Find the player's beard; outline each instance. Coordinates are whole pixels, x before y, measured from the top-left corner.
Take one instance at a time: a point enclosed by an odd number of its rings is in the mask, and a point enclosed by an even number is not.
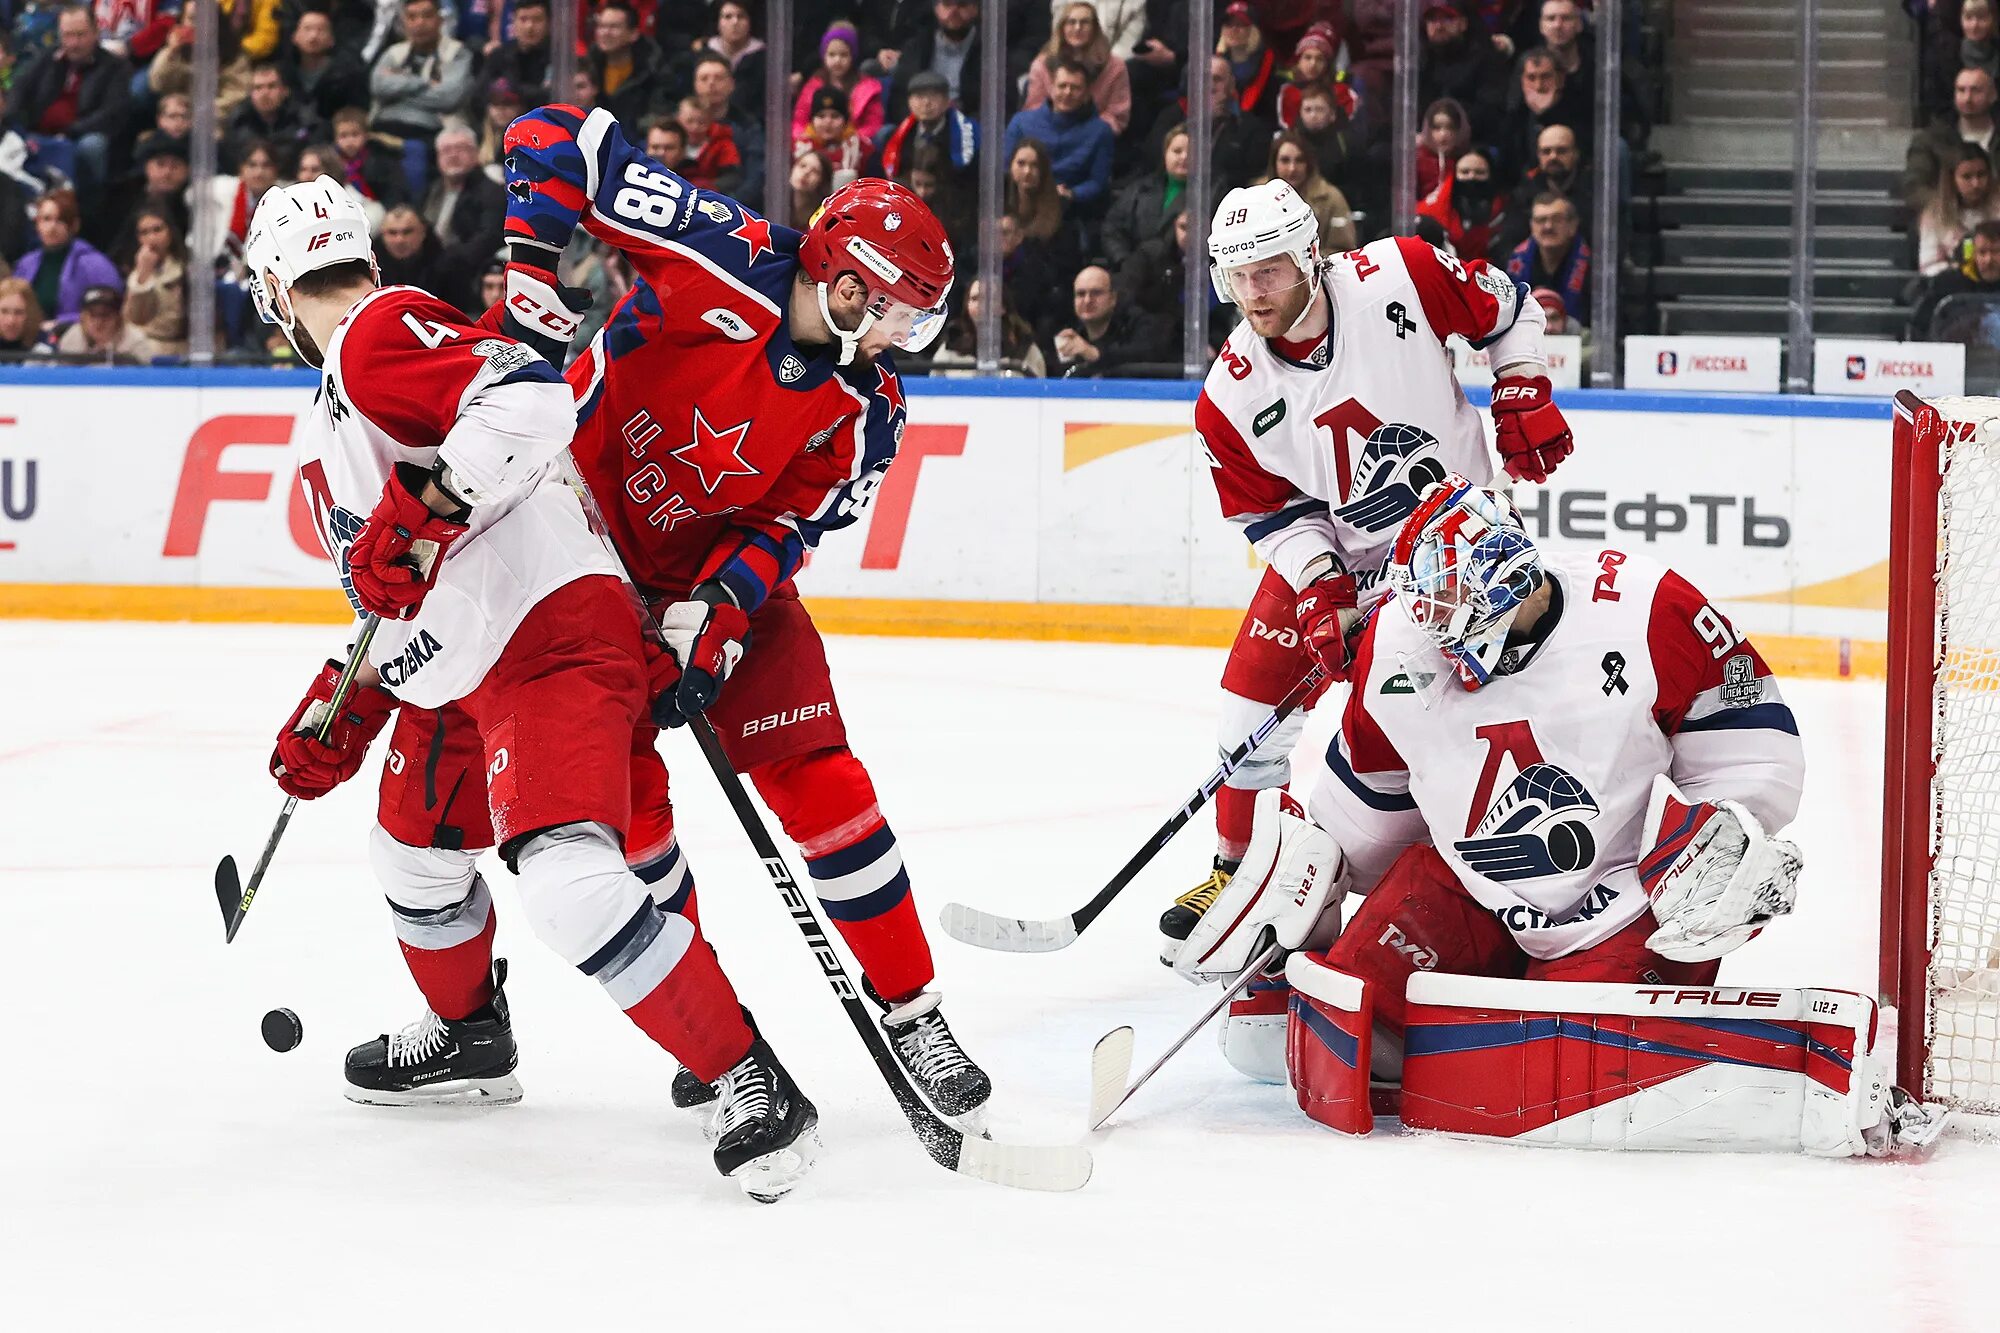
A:
[[[1314,275],[1307,275],[1291,287],[1258,298],[1241,307],[1256,336],[1267,339],[1287,336],[1303,317],[1320,290]]]
[[[288,339],[300,359],[307,367],[317,370],[323,367],[324,355],[309,332],[296,317],[291,327],[285,330]]]

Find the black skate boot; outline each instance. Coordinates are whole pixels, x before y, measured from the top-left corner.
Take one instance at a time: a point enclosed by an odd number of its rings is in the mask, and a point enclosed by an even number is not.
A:
[[[934,991],[919,992],[915,997],[893,1006],[883,999],[870,983],[864,982],[864,991],[886,1011],[881,1024],[898,1061],[918,1091],[940,1116],[965,1132],[987,1138],[987,1104],[993,1091],[989,1076],[966,1055],[940,1011],[941,995]]]
[[[690,1113],[698,1123],[705,1138],[714,1140],[714,1110],[718,1097],[715,1086],[701,1081],[693,1072],[683,1067],[677,1070],[672,1081],[670,1097],[674,1108]]]
[[[1160,960],[1165,964],[1172,965],[1181,945],[1188,937],[1202,916],[1213,904],[1232,879],[1241,862],[1217,856],[1210,876],[1193,889],[1179,896],[1159,919],[1159,929],[1164,938]]]
[[[488,1003],[461,1020],[444,1020],[428,1010],[421,1019],[395,1034],[386,1034],[350,1050],[345,1060],[346,1098],[368,1105],[399,1106],[449,1104],[507,1105],[520,1101],[524,1090],[515,1075],[516,1051],[504,989],[507,961],[496,959],[493,968],[494,995]]]
[[[811,1167],[818,1149],[816,1108],[795,1084],[753,1025],[753,1042],[745,1056],[713,1085],[715,1108],[713,1123],[715,1165],[722,1174],[736,1180],[745,1193],[759,1202],[772,1203],[788,1194]]]

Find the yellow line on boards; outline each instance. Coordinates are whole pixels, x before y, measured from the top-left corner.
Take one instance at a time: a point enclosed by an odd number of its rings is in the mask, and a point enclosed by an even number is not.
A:
[[[1231,642],[1244,614],[1239,609],[965,601],[828,598],[806,598],[818,625],[826,634],[1017,639],[1223,647]],[[0,618],[340,624],[353,618],[344,597],[335,590],[153,586],[0,584]],[[1885,645],[1874,641],[1759,634],[1752,639],[1779,677],[1882,679],[1886,673]]]

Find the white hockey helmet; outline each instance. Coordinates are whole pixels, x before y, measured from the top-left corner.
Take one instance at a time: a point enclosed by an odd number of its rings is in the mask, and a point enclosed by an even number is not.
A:
[[[1207,239],[1212,283],[1220,300],[1238,304],[1239,298],[1229,284],[1228,271],[1280,254],[1292,257],[1304,279],[1313,277],[1321,262],[1318,221],[1310,206],[1284,180],[1274,178],[1258,185],[1231,189],[1217,207]]]
[[[295,335],[296,317],[288,294],[293,283],[305,273],[352,261],[367,261],[372,274],[377,272],[366,215],[345,186],[322,174],[315,180],[266,190],[252,220],[244,247],[252,299],[262,320],[279,326],[302,356],[312,360]]]

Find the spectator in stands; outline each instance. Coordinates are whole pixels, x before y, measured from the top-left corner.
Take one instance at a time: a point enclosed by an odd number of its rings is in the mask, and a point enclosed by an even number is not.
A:
[[[860,72],[857,61],[858,35],[852,24],[837,21],[827,27],[819,45],[819,66],[801,87],[794,104],[793,131],[795,138],[805,131],[814,111],[816,94],[825,87],[841,92],[851,126],[860,137],[871,142],[885,121],[885,102],[881,82]]]
[[[940,148],[928,145],[917,148],[907,159],[903,175],[897,178],[928,206],[944,228],[955,252],[969,256],[974,254],[977,238],[974,223],[973,192],[965,186],[959,173],[953,171]]]
[[[729,61],[736,85],[732,97],[740,114],[762,122],[766,59],[766,44],[754,34],[754,21],[747,0],[723,0],[715,9],[715,33],[706,40],[705,48]]]
[[[146,336],[124,320],[121,294],[114,285],[102,284],[92,286],[82,293],[78,318],[57,339],[55,350],[59,356],[125,364],[142,364],[152,359],[156,352]]]
[[[765,155],[763,119],[761,113],[747,113],[736,102],[736,77],[728,60],[712,51],[705,51],[696,57],[693,69],[693,96],[713,123],[728,129],[740,160],[738,187],[729,193],[753,207],[759,206],[762,198]]]
[[[15,93],[21,126],[32,134],[64,138],[75,146],[77,189],[92,200],[108,181],[111,151],[124,128],[130,105],[132,69],[124,59],[100,47],[96,20],[89,6],[78,4],[63,7],[57,22],[58,47],[55,53],[36,61],[18,76]]]
[[[816,91],[805,136],[794,140],[794,153],[810,151],[828,159],[832,172],[830,192],[849,183],[862,173],[867,160],[867,145],[854,130],[848,115],[844,94],[834,87],[822,87]]]
[[[1455,99],[1447,97],[1433,101],[1425,110],[1415,153],[1417,195],[1419,199],[1427,198],[1443,180],[1451,176],[1457,159],[1471,146],[1472,132],[1470,120],[1464,107]]]
[[[224,164],[235,164],[248,143],[259,140],[272,146],[288,164],[307,143],[317,140],[323,131],[315,114],[295,100],[277,63],[265,62],[252,67],[249,94],[231,118],[225,130]]]
[[[119,266],[127,273],[122,317],[127,325],[142,334],[154,348],[154,355],[184,356],[188,346],[187,253],[183,236],[166,210],[143,206],[134,222],[134,248]]]
[[[1514,249],[1507,261],[1508,274],[1536,289],[1547,288],[1559,292],[1571,322],[1586,328],[1590,325],[1590,247],[1579,236],[1579,218],[1574,203],[1552,191],[1536,198],[1530,217],[1531,236]]]
[[[1454,166],[1454,175],[1441,183],[1436,191],[1417,205],[1417,215],[1438,221],[1451,248],[1457,254],[1477,258],[1492,257],[1498,238],[1505,228],[1505,200],[1494,181],[1492,164],[1484,153],[1475,149],[1462,154]]]
[[[1909,333],[1911,339],[1926,340],[1939,335],[1941,331],[1933,325],[1941,303],[1952,296],[1969,294],[1987,296],[2000,295],[2000,220],[1987,220],[1974,227],[1970,247],[1959,265],[1940,272],[1928,281],[1914,311]]]
[[[1996,98],[1996,80],[1982,69],[1963,69],[1956,75],[1953,85],[1954,110],[1941,116],[1914,137],[1907,151],[1902,185],[1905,200],[1913,210],[1921,210],[1933,197],[1946,162],[1953,159],[1959,142],[1973,142],[1992,155],[1996,148],[1993,109]]]
[[[1957,264],[1966,238],[1978,223],[2000,215],[2000,191],[1995,191],[1990,158],[1977,144],[1966,142],[1957,147],[1930,200],[1918,215],[1918,271],[1927,278]]]
[[[923,148],[936,148],[954,175],[969,176],[975,161],[978,143],[978,124],[951,104],[948,85],[941,75],[923,70],[910,81],[907,99],[909,114],[890,131],[881,148],[881,169],[886,176],[897,177],[912,154]]]
[[[598,89],[594,104],[610,111],[627,129],[634,129],[667,102],[670,79],[665,59],[655,40],[640,33],[638,12],[629,0],[604,0],[592,22],[592,42],[585,68]]]
[[[1398,23],[1398,10],[1403,0],[1352,0],[1348,5],[1348,21],[1343,31],[1349,56],[1349,78],[1357,84],[1362,105],[1371,109],[1392,107],[1393,79]],[[1379,126],[1386,126],[1387,114],[1373,117]]]
[[[1961,39],[1957,53],[1958,68],[1977,68],[1983,70],[1992,78],[2000,82],[2000,48],[1994,41],[1994,13],[1989,0],[1967,0],[1960,12]]]
[[[473,88],[473,54],[455,38],[445,34],[437,0],[403,0],[402,17],[405,39],[387,48],[374,65],[370,83],[373,100],[371,122],[376,131],[430,143],[448,119],[467,119]]]
[[[889,113],[898,119],[907,114],[908,81],[927,69],[945,76],[953,103],[975,118],[980,113],[980,92],[979,0],[933,0],[933,26],[907,44],[895,66]]]
[[[1086,70],[1089,99],[1114,137],[1124,133],[1131,120],[1132,94],[1125,62],[1112,53],[1109,40],[1098,21],[1096,6],[1086,0],[1072,0],[1065,7],[1050,37],[1030,66],[1023,108],[1032,110],[1049,102],[1052,62],[1065,55]]]
[[[790,197],[790,220],[802,229],[832,190],[832,166],[823,155],[807,147],[801,147],[795,154],[788,178]]]
[[[139,209],[150,207],[162,210],[172,217],[181,233],[186,236],[192,222],[187,193],[191,176],[188,141],[155,136],[141,152],[137,174],[122,184],[115,205],[116,226],[109,229],[100,228],[92,232],[112,254],[127,253],[133,242],[132,229]],[[113,220],[109,215],[101,220],[107,224]]]
[[[21,196],[30,197],[38,195],[46,188],[44,181],[26,168],[29,146],[23,136],[14,128],[8,115],[10,95],[6,88],[0,86],[0,177],[12,182]]]
[[[332,144],[309,145],[300,155],[297,174],[299,181],[313,181],[324,175],[343,185],[366,216],[371,232],[379,228],[386,208],[381,201],[365,193],[346,176],[347,166],[338,149]],[[365,115],[361,122],[365,127]]]
[[[1594,175],[1583,160],[1580,144],[1575,130],[1566,125],[1554,124],[1544,128],[1536,140],[1536,165],[1514,190],[1508,212],[1525,222],[1536,196],[1546,192],[1555,192],[1571,200],[1581,214],[1595,203]],[[1515,237],[1508,249],[1521,238]]]
[[[0,356],[9,358],[33,352],[43,345],[43,313],[30,283],[18,275],[0,279]]]
[[[1233,0],[1226,6],[1220,23],[1216,51],[1227,63],[1232,74],[1238,110],[1267,121],[1274,119],[1281,81],[1277,69],[1276,54],[1257,25],[1255,15],[1246,0]]]
[[[572,74],[570,100],[571,104],[587,109],[600,105],[602,94],[598,79],[587,63],[577,67]]]
[[[1348,173],[1360,165],[1357,158],[1360,146],[1348,119],[1340,110],[1336,95],[1330,88],[1306,88],[1301,94],[1298,121],[1293,128],[1312,149],[1321,174],[1331,181],[1347,180]]]
[[[1161,227],[1176,213],[1184,210],[1189,156],[1189,138],[1185,124],[1169,130],[1163,145],[1159,167],[1128,180],[1117,192],[1101,229],[1101,246],[1110,265],[1120,270],[1145,241],[1159,234]]]
[[[1100,21],[1111,38],[1113,53],[1124,58],[1136,108],[1133,130],[1145,126],[1153,109],[1171,100],[1180,85],[1188,29],[1186,0],[1143,0],[1138,5],[1141,23],[1121,29],[1119,21],[1132,9],[1131,0],[1105,0],[1098,5]]]
[[[440,244],[417,209],[407,204],[399,204],[387,210],[373,247],[383,285],[409,284],[433,291],[441,252]]]
[[[277,53],[282,31],[279,15],[280,0],[218,0],[218,5],[225,27],[235,34],[239,52],[251,63],[269,60]]]
[[[968,286],[963,307],[948,320],[940,346],[932,355],[933,373],[955,378],[970,376],[977,364],[978,323],[983,309],[983,286],[975,277]],[[1000,355],[1003,361],[1016,363],[1020,369],[1008,368],[1004,373],[1040,378],[1047,375],[1046,361],[1030,326],[1006,304],[1003,284],[1000,321]],[[4,285],[0,285],[0,316],[4,316],[6,298]]]
[[[220,223],[215,240],[215,248],[201,258],[209,265],[240,260],[250,221],[263,194],[278,182],[279,163],[275,150],[261,141],[252,141],[243,149],[236,176],[223,175],[212,178],[208,185]],[[162,209],[171,218],[174,210]]]
[[[152,127],[140,132],[133,146],[135,160],[142,154],[147,143],[157,136],[185,140],[190,137],[192,122],[191,98],[185,93],[171,93],[159,98],[154,107],[155,121]]]
[[[1064,200],[1053,178],[1049,151],[1039,140],[1030,138],[1021,141],[1009,154],[1008,180],[1005,189],[1005,212],[1019,220],[1024,239],[1047,244],[1055,244],[1067,232]]]
[[[507,261],[497,258],[490,261],[481,272],[477,304],[482,312],[489,309],[505,297]]]
[[[1008,154],[1025,139],[1032,138],[1046,146],[1051,160],[1051,175],[1058,193],[1077,209],[1101,211],[1108,199],[1114,138],[1109,127],[1097,116],[1089,98],[1089,70],[1078,60],[1063,54],[1051,63],[1050,101],[1044,106],[1021,111],[1010,120],[1005,137]]]
[[[496,180],[504,180],[505,133],[510,123],[528,108],[522,94],[508,79],[500,78],[488,85],[484,94],[485,114],[481,122],[479,138],[479,161]]]
[[[1424,45],[1420,60],[1418,91],[1419,103],[1433,104],[1449,98],[1468,115],[1468,137],[1475,132],[1491,134],[1498,128],[1507,81],[1507,66],[1483,28],[1474,25],[1466,8],[1452,0],[1428,0],[1422,15]]]
[[[422,216],[440,247],[430,291],[474,318],[485,308],[477,302],[478,275],[502,248],[507,200],[505,189],[479,169],[476,136],[462,125],[452,125],[439,132],[435,145],[438,172],[423,201]]]
[[[336,113],[332,123],[334,142],[342,167],[335,177],[344,180],[365,198],[376,201],[386,209],[406,200],[408,188],[399,156],[371,136],[368,114],[357,108],[348,108]]]
[[[1135,307],[1121,305],[1109,271],[1101,264],[1091,262],[1078,271],[1072,283],[1073,316],[1051,332],[1046,345],[1055,354],[1049,363],[1057,375],[1074,379],[1115,375],[1135,363],[1160,361],[1170,353],[1157,320],[1149,320]]]
[[[91,7],[99,25],[99,42],[104,49],[124,59],[136,68],[144,65],[164,44],[176,23],[179,5],[170,0],[100,0]]]
[[[677,120],[657,116],[647,121],[644,129],[644,150],[648,157],[676,173],[682,172],[687,165],[688,143],[686,132]]]
[[[1567,78],[1590,85],[1595,69],[1593,44],[1587,36],[1581,9],[1575,0],[1542,0],[1539,13],[1539,32],[1542,48],[1550,52]]]
[[[1554,56],[1539,47],[1521,57],[1518,82],[1512,102],[1503,117],[1496,142],[1502,171],[1507,180],[1518,180],[1536,160],[1536,147],[1542,130],[1551,124],[1564,124],[1576,131],[1580,142],[1587,142],[1590,109],[1568,82]]]
[[[1268,171],[1264,179],[1279,178],[1289,184],[1312,209],[1319,224],[1322,254],[1330,255],[1358,248],[1359,241],[1348,202],[1340,190],[1320,175],[1310,147],[1299,135],[1285,131],[1272,142]]]
[[[282,75],[295,97],[323,127],[335,113],[345,107],[368,104],[369,72],[355,52],[336,45],[331,17],[321,10],[308,10],[300,13],[287,50],[279,58]]]
[[[1242,112],[1229,62],[1219,54],[1209,58],[1210,95],[1213,114],[1211,125],[1211,180],[1217,195],[1244,184],[1263,172],[1273,131],[1269,121]],[[1186,101],[1184,94],[1177,102],[1162,109],[1148,138],[1149,151],[1156,155],[1168,129],[1187,122]]]
[[[700,99],[691,96],[681,100],[677,109],[677,118],[687,137],[689,152],[687,168],[682,174],[692,183],[702,188],[733,197],[739,196],[743,177],[741,156],[729,125],[713,121]]]
[[[509,39],[487,55],[481,74],[488,84],[504,78],[526,106],[540,105],[550,100],[551,58],[549,0],[514,0],[509,17]]]
[[[1007,305],[1038,329],[1059,298],[1065,273],[1073,271],[1073,265],[1060,269],[1053,261],[1047,244],[1027,237],[1020,218],[1009,211],[1001,216],[998,227],[1000,241],[1003,291]]]
[[[191,96],[193,85],[197,5],[183,3],[180,20],[146,69],[145,84],[155,98],[177,93]],[[224,14],[217,36],[219,66],[215,112],[218,123],[226,123],[247,94],[252,59],[242,51],[240,35]]]
[[[1298,41],[1293,61],[1280,88],[1276,105],[1276,122],[1281,129],[1290,129],[1298,125],[1301,99],[1306,90],[1324,88],[1332,95],[1336,87],[1333,73],[1336,50],[1334,39],[1329,31],[1316,28],[1310,30]]]

